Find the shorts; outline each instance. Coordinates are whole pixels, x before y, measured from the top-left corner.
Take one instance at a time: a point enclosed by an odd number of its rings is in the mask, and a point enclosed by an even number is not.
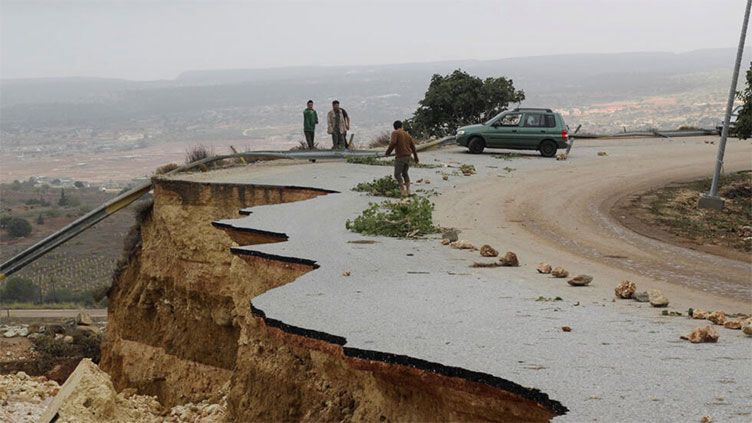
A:
[[[409,166],[410,164],[411,156],[407,155],[403,156],[397,157],[396,156],[394,166],[394,176],[397,181],[401,183],[409,183],[410,181],[408,173]]]

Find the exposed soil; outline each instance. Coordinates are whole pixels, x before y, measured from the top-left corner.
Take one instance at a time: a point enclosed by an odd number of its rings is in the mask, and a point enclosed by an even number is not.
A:
[[[752,173],[747,172],[724,175],[719,182],[719,194],[726,200],[724,209],[720,211],[697,208],[700,195],[709,192],[711,180],[705,179],[673,185],[632,196],[617,204],[614,212],[628,217],[621,221],[628,227],[642,234],[719,255],[752,262],[752,255],[748,254],[752,251]]]

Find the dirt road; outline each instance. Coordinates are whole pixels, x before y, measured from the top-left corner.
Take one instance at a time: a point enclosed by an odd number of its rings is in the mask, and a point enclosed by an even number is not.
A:
[[[480,161],[509,167],[508,173],[477,180],[472,189],[462,188],[445,193],[437,200],[436,216],[440,225],[464,230],[461,237],[490,243],[505,251],[515,251],[529,262],[545,261],[553,265],[563,265],[572,272],[593,274],[602,281],[596,295],[613,297],[613,287],[625,278],[636,281],[639,289],[650,287],[662,289],[675,305],[697,306],[752,312],[752,265],[748,262],[726,258],[661,242],[628,230],[610,213],[614,204],[623,197],[671,183],[707,177],[712,172],[717,146],[705,143],[718,137],[696,137],[671,140],[650,139],[578,141],[568,161],[556,161],[533,156],[501,162],[486,159],[499,152],[487,152]],[[726,151],[725,171],[752,169],[752,142],[731,140]],[[597,156],[598,151],[606,151],[608,156]],[[467,155],[465,160],[478,157]]]

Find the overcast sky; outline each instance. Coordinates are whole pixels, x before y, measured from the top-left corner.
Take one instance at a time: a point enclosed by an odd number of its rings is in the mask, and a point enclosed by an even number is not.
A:
[[[632,51],[660,51],[681,52],[704,48],[737,47],[746,0],[575,0],[455,1],[433,0],[312,0],[180,1],[164,0],[142,1],[29,1],[0,0],[0,78],[95,76],[143,80],[173,78],[185,70],[272,67],[298,65],[332,65],[379,64],[436,61],[452,59],[488,59],[569,53],[606,53]]]

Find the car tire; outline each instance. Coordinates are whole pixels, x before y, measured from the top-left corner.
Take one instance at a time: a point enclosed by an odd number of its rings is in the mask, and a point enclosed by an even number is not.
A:
[[[478,154],[482,153],[485,147],[485,143],[483,139],[479,137],[474,137],[469,140],[468,145],[468,149],[470,153],[474,154]]]
[[[538,149],[540,153],[543,157],[556,157],[557,146],[555,142],[551,140],[545,140],[540,143]]]

